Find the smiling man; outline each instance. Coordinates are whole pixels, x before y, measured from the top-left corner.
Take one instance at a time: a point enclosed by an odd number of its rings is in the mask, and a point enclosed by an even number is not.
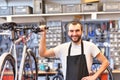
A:
[[[101,52],[99,49],[94,43],[82,40],[81,35],[82,37],[83,29],[82,24],[78,21],[71,21],[73,22],[69,22],[67,26],[65,27],[67,27],[67,31],[68,35],[71,40],[70,42],[67,42],[57,46],[48,50],[46,48],[46,30],[44,28],[46,26],[40,26],[43,27],[43,32],[42,31],[39,47],[39,52],[40,56],[45,57],[57,57],[61,59],[62,65],[62,69],[64,77],[64,80],[96,80],[99,75],[108,67],[109,63],[107,59]],[[93,58],[97,58],[101,63],[101,66],[99,70],[93,75],[89,75],[91,72],[91,67],[93,62]]]

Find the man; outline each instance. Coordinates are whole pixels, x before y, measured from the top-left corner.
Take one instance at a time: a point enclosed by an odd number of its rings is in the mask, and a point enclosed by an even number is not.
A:
[[[97,46],[91,42],[85,41],[84,42],[81,38],[83,30],[81,23],[77,21],[73,21],[69,23],[67,27],[68,35],[71,40],[71,42],[67,42],[57,46],[54,48],[52,48],[48,50],[46,48],[46,29],[45,31],[44,26],[40,26],[43,27],[43,32],[41,33],[41,37],[39,46],[39,50],[40,56],[45,57],[54,57],[52,56],[58,57],[60,58],[62,63],[62,67],[63,73],[65,80],[96,80],[101,73],[108,67],[109,63],[105,56],[101,53]],[[100,68],[95,74],[91,75],[90,76],[92,63],[93,62],[93,58],[97,58],[101,63],[101,67]]]

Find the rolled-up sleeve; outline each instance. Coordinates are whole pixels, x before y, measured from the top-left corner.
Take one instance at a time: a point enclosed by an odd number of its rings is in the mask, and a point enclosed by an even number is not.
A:
[[[60,46],[57,46],[53,48],[54,54],[55,52],[55,57],[59,57],[60,50]]]

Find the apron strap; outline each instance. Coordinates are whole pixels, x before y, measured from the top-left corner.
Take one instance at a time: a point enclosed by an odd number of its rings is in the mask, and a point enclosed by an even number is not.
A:
[[[84,47],[82,39],[81,41],[81,53],[83,56],[84,52]],[[68,51],[68,56],[70,56],[72,43],[71,41]]]
[[[82,39],[81,42],[81,54],[84,54],[84,47]]]
[[[72,43],[71,41],[68,51],[68,56],[70,56],[71,49]]]

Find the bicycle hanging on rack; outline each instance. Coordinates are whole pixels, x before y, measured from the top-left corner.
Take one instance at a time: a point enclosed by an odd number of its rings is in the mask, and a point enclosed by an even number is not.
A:
[[[37,80],[38,78],[38,71],[36,58],[34,54],[27,44],[27,43],[29,40],[31,33],[34,33],[32,32],[36,33],[41,32],[40,28],[35,28],[31,26],[27,26],[29,27],[23,27],[19,28],[21,32],[22,30],[23,32],[23,36],[19,38],[16,42],[18,42],[22,41],[23,45],[23,49],[21,63],[20,64],[19,73],[18,80]],[[29,33],[27,33],[28,30],[32,31]],[[48,29],[47,27],[46,29]]]
[[[11,71],[12,70],[13,77],[14,78],[9,80],[36,80],[38,79],[38,75],[37,64],[36,58],[34,54],[31,49],[28,48],[27,44],[28,40],[27,42],[28,39],[26,38],[28,38],[25,32],[27,31],[25,30],[31,30],[31,31],[36,33],[41,31],[40,28],[30,27],[27,28],[23,27],[14,27],[16,26],[14,22],[13,24],[12,22],[10,23],[6,23],[3,25],[4,27],[5,28],[1,27],[4,29],[10,29],[12,33],[12,41],[13,43],[10,49],[10,52],[9,52],[5,54],[2,55],[0,59],[2,59],[3,62],[0,63],[0,72],[1,80],[4,78],[2,77],[6,74],[3,72],[6,72],[6,68],[4,68],[8,65],[6,65],[6,61],[8,64],[8,62],[10,63],[12,68],[11,69],[11,70],[8,70],[10,73]],[[15,45],[17,43],[21,41],[24,41],[22,42],[23,44],[23,48],[22,57],[19,70],[18,72],[17,65],[17,60],[16,53],[15,54],[14,52],[15,57],[14,59],[14,55],[13,57],[11,50],[12,52],[12,49],[16,52],[15,50],[16,50]],[[21,32],[21,29],[24,33],[24,35],[16,40],[13,38],[15,38],[15,34],[14,36],[16,30],[20,30]],[[7,56],[6,57],[2,57],[3,55]],[[9,57],[8,59],[7,57],[8,55]],[[11,67],[8,67],[9,68]]]

